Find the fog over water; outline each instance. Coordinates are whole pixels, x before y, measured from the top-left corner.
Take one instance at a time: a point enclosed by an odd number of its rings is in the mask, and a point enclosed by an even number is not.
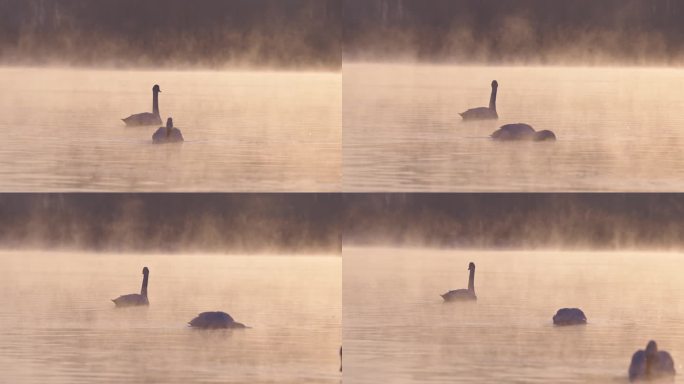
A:
[[[413,191],[426,192],[466,191],[509,192],[579,191],[642,192],[679,191],[683,189],[684,157],[680,148],[684,140],[683,98],[684,70],[673,68],[472,66],[375,63],[345,63],[343,71],[343,190],[359,192]],[[528,123],[537,130],[552,130],[557,138],[556,142],[497,142],[488,137],[499,127],[511,123]],[[459,113],[470,108],[488,106],[492,80],[498,80],[496,107],[498,120],[463,121]]]
[[[0,312],[0,367],[3,383],[60,383],[163,382],[167,383],[292,382],[340,383],[338,349],[341,342],[341,259],[323,254],[309,257],[292,254],[249,255],[165,254],[32,251],[0,251],[0,292],[4,303]],[[205,331],[188,328],[187,322],[202,311],[225,311],[251,329]],[[116,308],[110,300],[120,295],[139,291],[143,264],[150,268],[149,307]]]
[[[78,0],[56,1],[34,0],[0,0],[0,64],[41,65],[98,66],[126,68],[139,67],[160,68],[221,68],[232,67],[313,68],[333,70],[340,68],[341,46],[341,0],[198,0],[191,2],[180,0]]]
[[[542,0],[520,0],[504,2],[493,0],[350,0],[344,2],[344,60],[363,60],[441,62],[505,64],[554,64],[589,65],[624,64],[631,65],[676,65],[684,63],[684,28],[680,22],[684,12],[684,3],[677,0],[581,0],[569,2],[557,2]]]
[[[0,80],[4,88],[0,96],[0,128],[4,132],[5,148],[0,154],[0,191],[149,191],[153,192],[168,191],[248,191],[336,191],[340,190],[341,144],[341,76],[336,72],[275,71],[110,71],[87,69],[19,68],[0,68]],[[152,145],[152,135],[160,126],[128,127],[120,120],[134,113],[152,112],[152,86],[160,84],[159,105],[162,121],[171,116],[186,140],[182,144]]]
[[[355,383],[376,383],[381,380],[396,383],[493,383],[625,383],[632,354],[653,338],[661,349],[669,351],[674,358],[676,370],[681,373],[684,353],[684,330],[682,326],[684,287],[681,277],[681,253],[639,251],[590,252],[459,250],[439,250],[428,248],[402,248],[390,247],[344,247],[343,334],[345,353],[344,380]],[[476,264],[475,287],[477,302],[444,303],[440,295],[449,290],[468,287],[468,264],[471,260]],[[585,326],[555,327],[551,317],[562,307],[581,307],[589,322]]]
[[[290,382],[339,383],[339,347],[341,343],[341,241],[339,219],[340,196],[335,194],[115,194],[30,194],[0,194],[0,295],[5,299],[0,314],[0,381],[15,383],[62,383],[163,382],[167,383]],[[204,311],[224,311],[251,329],[205,331],[189,328],[188,322]],[[112,298],[141,291],[142,267],[149,267],[149,307],[115,308]]]

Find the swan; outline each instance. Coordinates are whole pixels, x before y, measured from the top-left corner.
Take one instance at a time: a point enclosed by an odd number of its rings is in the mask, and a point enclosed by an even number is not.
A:
[[[117,298],[111,300],[115,303],[116,307],[121,307],[136,306],[149,305],[147,293],[148,280],[149,276],[149,269],[145,266],[142,271],[144,276],[143,280],[140,294],[133,294],[123,295]]]
[[[474,300],[478,300],[475,294],[474,285],[475,264],[470,261],[468,269],[470,272],[469,274],[468,289],[464,289],[452,290],[440,296],[445,300],[443,301],[457,301]]]
[[[581,309],[577,308],[560,308],[557,312],[553,317],[553,323],[556,325],[573,325],[586,324],[587,320],[585,315]]]
[[[492,91],[490,97],[489,107],[483,107],[473,108],[466,111],[460,114],[463,120],[471,120],[494,119],[498,119],[498,115],[496,111],[496,98],[498,86],[498,82],[494,79],[491,84]]]
[[[540,141],[555,141],[556,137],[554,133],[549,130],[535,131],[530,125],[522,123],[515,124],[507,124],[502,126],[490,135],[492,139],[503,141],[521,140]]]
[[[161,92],[159,85],[154,85],[152,90],[153,94],[153,107],[152,112],[146,112],[132,115],[126,118],[122,119],[125,122],[126,126],[139,126],[154,125],[161,124],[162,122],[159,111],[158,100],[158,93],[162,93]]]
[[[249,328],[241,323],[237,322],[228,314],[224,312],[216,312],[204,312],[200,314],[188,323],[192,328],[209,329],[241,328]]]
[[[665,351],[658,351],[656,341],[650,340],[647,345],[646,350],[638,350],[632,357],[629,369],[629,377],[630,381],[641,380],[647,380],[672,376],[676,374],[673,360],[669,353]]]
[[[170,143],[183,142],[184,140],[181,131],[177,128],[173,127],[173,122],[172,118],[168,118],[167,122],[165,127],[161,127],[154,133],[152,137],[153,143],[157,144]]]

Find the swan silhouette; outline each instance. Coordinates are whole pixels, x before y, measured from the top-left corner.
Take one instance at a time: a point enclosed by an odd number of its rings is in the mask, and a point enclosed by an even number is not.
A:
[[[152,90],[153,94],[153,107],[152,112],[146,112],[132,115],[126,118],[122,119],[125,122],[126,126],[138,126],[157,125],[162,123],[159,111],[158,98],[158,93],[162,93],[161,92],[159,85],[154,85]]]
[[[573,325],[586,324],[587,320],[585,315],[581,309],[577,308],[563,308],[558,310],[556,314],[553,317],[553,323],[556,325]]]
[[[243,328],[248,328],[244,324],[237,322],[228,314],[224,312],[220,312],[204,312],[200,314],[188,323],[192,328],[209,329]]]
[[[468,288],[464,289],[452,290],[446,293],[441,295],[444,301],[458,301],[477,300],[475,293],[474,286],[475,264],[470,261],[468,269],[470,271],[469,275]]]
[[[492,139],[503,141],[512,141],[517,140],[521,141],[525,140],[534,141],[555,141],[556,137],[554,133],[549,130],[535,131],[530,125],[522,123],[515,124],[507,124],[502,126],[490,135]]]
[[[646,350],[639,350],[633,354],[629,370],[629,377],[630,381],[643,380],[648,380],[662,378],[676,375],[673,359],[667,351],[658,351],[656,341],[650,340],[647,345]]]
[[[498,115],[496,109],[496,99],[498,86],[498,82],[494,79],[491,84],[492,91],[490,97],[489,107],[481,107],[469,109],[463,113],[459,113],[463,120],[473,120],[494,119],[498,119]]]
[[[133,294],[123,295],[117,298],[111,300],[115,303],[116,307],[123,307],[136,306],[149,305],[147,290],[149,274],[149,269],[145,266],[142,271],[143,275],[144,275],[140,294]]]
[[[173,122],[172,118],[168,118],[167,122],[165,127],[161,127],[154,133],[152,137],[153,143],[157,144],[170,143],[183,142],[184,140],[181,131],[177,128],[173,127]]]

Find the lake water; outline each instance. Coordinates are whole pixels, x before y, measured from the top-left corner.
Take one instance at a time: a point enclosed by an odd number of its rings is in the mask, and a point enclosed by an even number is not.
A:
[[[625,68],[503,67],[474,67],[345,63],[343,67],[343,190],[351,191],[683,191],[684,185],[684,69]],[[537,129],[553,129],[559,140],[553,143],[493,142],[488,136],[502,124],[527,122]],[[473,107],[488,106],[492,79],[499,81],[497,104],[499,120],[480,122],[463,122],[457,113]]]
[[[332,72],[166,71],[130,71],[0,68],[0,128],[5,142],[0,152],[0,191],[246,191],[336,191],[340,190],[341,144],[341,74]],[[152,145],[151,136],[158,127],[126,127],[120,119],[135,113],[152,111],[152,87],[155,83],[161,86],[160,109],[162,119],[173,117],[175,126],[181,128],[186,143],[171,145]]]
[[[203,383],[276,383],[340,383],[338,348],[341,343],[341,260],[338,256],[259,256],[105,254],[50,252],[21,252],[1,251],[0,256],[0,295],[3,299],[0,315],[0,368],[3,383],[110,383],[114,382]],[[223,310],[252,328],[241,330],[202,331],[189,328],[186,323],[201,311]],[[123,294],[139,292],[144,264],[150,268],[149,307],[116,309],[110,299]]]
[[[661,348],[672,353],[677,371],[683,373],[684,349],[684,282],[681,278],[682,254],[650,252],[567,252],[451,251],[423,249],[368,248],[344,248],[343,326],[345,383],[452,383],[456,382],[507,383],[625,383],[632,352],[644,348],[649,339],[655,339]],[[451,289],[467,288],[469,261],[476,262],[475,288],[478,298],[476,303],[444,303],[439,295]],[[554,327],[551,318],[560,307],[581,307],[589,320],[586,326]]]

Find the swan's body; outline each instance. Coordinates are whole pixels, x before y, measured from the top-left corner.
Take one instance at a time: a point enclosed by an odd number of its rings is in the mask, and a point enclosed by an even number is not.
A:
[[[503,141],[511,141],[516,140],[521,141],[525,140],[532,141],[555,141],[556,137],[554,133],[549,130],[535,131],[534,128],[527,124],[522,123],[508,124],[502,126],[490,135],[492,139]]]
[[[553,317],[553,323],[556,325],[573,325],[586,324],[587,320],[585,315],[581,309],[577,308],[563,308],[558,310],[556,314]]]
[[[214,329],[237,328],[247,328],[244,324],[237,322],[228,314],[224,312],[203,312],[188,323],[191,327],[205,329]]]
[[[153,134],[152,139],[154,144],[172,143],[183,142],[184,140],[181,131],[177,128],[173,127],[173,123],[172,118],[168,118],[167,123],[165,127],[161,127]]]
[[[641,380],[647,380],[670,377],[674,376],[676,373],[673,360],[669,353],[665,351],[658,351],[656,342],[651,340],[647,345],[646,350],[639,350],[633,354],[629,370],[629,377],[630,381]]]
[[[446,293],[441,295],[444,301],[462,301],[477,300],[474,288],[474,284],[475,264],[471,262],[468,269],[470,271],[469,278],[468,289],[464,289],[452,290]]]
[[[116,307],[121,307],[138,306],[149,305],[147,290],[149,274],[149,269],[146,267],[144,267],[142,272],[144,276],[140,294],[133,294],[123,295],[117,298],[111,300],[115,303]]]
[[[132,115],[126,118],[122,119],[125,122],[126,126],[137,126],[158,125],[162,123],[159,111],[158,98],[158,93],[161,93],[160,87],[158,85],[154,85],[153,90],[153,108],[152,112],[146,112]]]
[[[473,108],[466,111],[460,114],[464,120],[471,120],[494,119],[498,119],[498,115],[496,109],[496,98],[498,86],[498,83],[495,79],[491,84],[492,89],[490,97],[489,107],[483,107]]]

